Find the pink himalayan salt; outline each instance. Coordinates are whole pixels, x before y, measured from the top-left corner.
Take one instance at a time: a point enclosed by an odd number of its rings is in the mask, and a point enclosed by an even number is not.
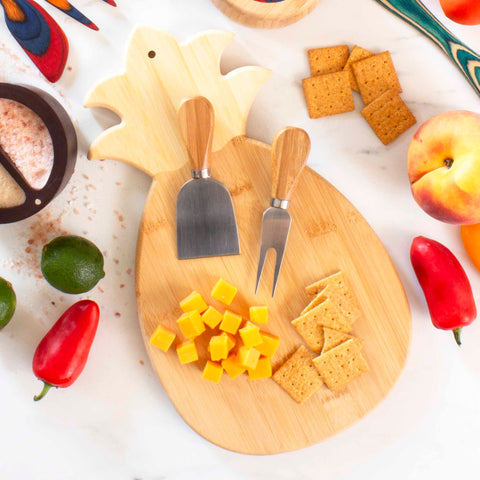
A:
[[[42,119],[34,112],[22,104],[9,99],[0,98],[0,145],[22,174],[29,185],[35,189],[40,189],[46,184],[53,165],[53,147],[50,135]]]

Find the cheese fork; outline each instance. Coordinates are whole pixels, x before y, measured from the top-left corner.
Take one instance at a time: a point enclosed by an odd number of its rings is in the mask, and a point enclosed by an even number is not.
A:
[[[271,206],[263,212],[260,253],[258,263],[255,293],[257,292],[267,253],[271,249],[275,250],[276,255],[272,294],[272,298],[275,293],[291,223],[291,217],[288,211],[291,196],[301,173],[306,164],[310,150],[310,140],[308,134],[302,129],[291,127],[286,127],[275,135],[272,147],[272,175]]]

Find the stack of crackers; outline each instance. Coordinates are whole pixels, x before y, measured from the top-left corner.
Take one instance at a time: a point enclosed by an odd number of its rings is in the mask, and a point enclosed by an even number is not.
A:
[[[339,272],[310,285],[306,289],[311,301],[292,324],[308,345],[309,349],[302,345],[276,371],[272,378],[298,402],[302,403],[309,398],[325,384],[331,391],[336,392],[345,388],[349,383],[370,370],[361,352],[363,344],[362,340],[351,335],[353,324],[362,314],[356,298],[347,282],[343,272]]]
[[[416,119],[400,97],[402,90],[390,53],[386,51],[379,54],[375,54],[356,45],[350,53],[347,45],[313,49],[308,51],[311,77],[303,80],[304,91],[310,118],[317,118],[356,110],[352,90],[361,94],[365,106],[361,113],[379,139],[386,145],[391,142],[415,123]]]

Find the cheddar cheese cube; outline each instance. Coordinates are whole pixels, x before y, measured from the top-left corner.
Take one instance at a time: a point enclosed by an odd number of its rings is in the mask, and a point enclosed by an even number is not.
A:
[[[253,306],[249,308],[250,321],[260,324],[266,324],[268,320],[268,307],[266,306]]]
[[[193,340],[188,340],[181,343],[177,346],[176,350],[181,364],[185,364],[194,362],[198,360],[198,352],[195,344]]]
[[[253,369],[249,368],[248,370],[249,380],[255,380],[272,377],[272,369],[270,359],[266,357],[260,357],[255,368]]]
[[[220,278],[213,288],[211,294],[215,298],[223,303],[227,305],[231,304],[237,292],[237,288],[231,285],[226,282],[221,278]]]
[[[221,361],[222,365],[225,371],[229,376],[230,378],[235,379],[246,371],[246,368],[240,365],[237,360],[237,356],[235,354],[231,354],[225,359]]]
[[[208,360],[204,368],[202,375],[203,378],[212,381],[216,383],[219,383],[222,376],[223,371],[223,367],[219,364]]]
[[[236,343],[236,339],[234,335],[231,334],[226,332],[222,332],[221,335],[221,336],[225,336],[227,339],[227,343],[228,351],[232,350]]]
[[[178,326],[183,334],[187,339],[191,339],[196,337],[205,331],[206,329],[199,312],[195,310],[196,311],[185,312],[177,321]]]
[[[255,347],[264,357],[272,358],[278,348],[281,339],[274,335],[264,332],[260,331],[260,335],[262,339],[262,343]]]
[[[223,317],[222,321],[220,325],[220,330],[224,331],[233,335],[237,333],[239,327],[242,321],[242,317],[228,310],[226,310]]]
[[[237,356],[237,362],[242,366],[246,368],[255,369],[257,365],[260,356],[260,352],[254,348],[248,348],[244,346],[241,346],[238,351]]]
[[[214,307],[210,306],[209,306],[207,310],[201,315],[203,322],[207,325],[212,329],[214,329],[221,322],[223,317],[221,313],[217,311]]]
[[[150,338],[150,343],[156,346],[162,350],[162,351],[167,352],[174,340],[176,336],[176,334],[162,325],[159,325]]]
[[[197,291],[193,291],[192,293],[180,302],[180,307],[184,312],[197,311],[201,313],[207,310],[208,306],[202,297]]]
[[[244,345],[248,348],[255,347],[263,342],[261,335],[260,337],[260,332],[259,328],[252,323],[248,321],[245,326],[239,330],[239,333]]]
[[[228,346],[228,338],[222,334],[217,336],[212,336],[209,342],[209,346],[208,347],[212,361],[216,361],[226,359],[229,351]]]

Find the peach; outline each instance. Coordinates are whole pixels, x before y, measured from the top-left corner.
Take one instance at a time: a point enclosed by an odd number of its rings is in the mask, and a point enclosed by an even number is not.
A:
[[[408,152],[408,174],[414,199],[426,213],[443,222],[454,224],[469,224],[480,223],[480,114],[467,111],[452,111],[435,116],[422,125],[412,139]]]

